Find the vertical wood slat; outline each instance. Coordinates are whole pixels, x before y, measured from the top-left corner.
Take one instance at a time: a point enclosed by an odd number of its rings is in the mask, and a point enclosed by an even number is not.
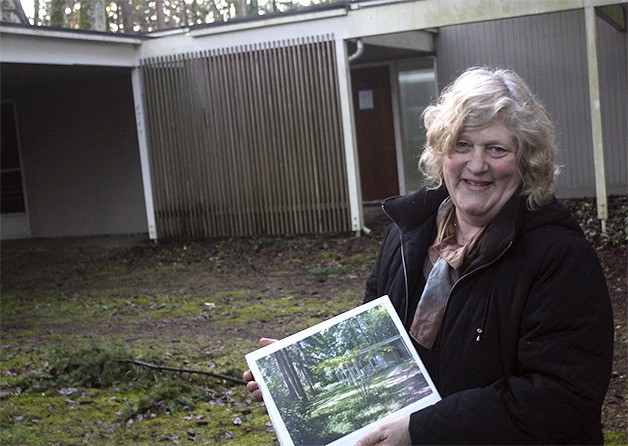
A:
[[[199,53],[147,59],[142,62],[145,92],[157,226],[162,238],[217,237],[351,231],[346,173],[344,164],[338,94],[336,82],[333,36],[313,37],[210,50]]]

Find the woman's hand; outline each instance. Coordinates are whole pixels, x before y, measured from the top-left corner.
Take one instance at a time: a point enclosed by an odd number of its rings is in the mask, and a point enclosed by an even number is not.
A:
[[[409,432],[409,416],[402,416],[394,419],[370,432],[358,441],[355,446],[396,446],[411,445],[411,440]]]
[[[247,389],[252,395],[252,399],[255,401],[262,401],[263,399],[261,391],[259,389],[257,382],[255,381],[251,370],[246,370],[243,375],[243,379],[247,382]],[[277,341],[276,339],[268,338],[261,338],[259,342],[259,346],[263,347]]]

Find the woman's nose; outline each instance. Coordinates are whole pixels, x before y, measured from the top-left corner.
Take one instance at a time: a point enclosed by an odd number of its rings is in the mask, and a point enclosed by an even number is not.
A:
[[[479,147],[475,147],[470,153],[470,158],[467,164],[467,168],[472,172],[481,172],[487,169],[486,155],[484,149]]]

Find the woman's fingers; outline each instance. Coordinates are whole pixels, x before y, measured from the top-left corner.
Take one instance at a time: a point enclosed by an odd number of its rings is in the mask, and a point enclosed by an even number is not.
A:
[[[243,373],[243,379],[246,383],[247,390],[251,393],[251,396],[254,401],[263,401],[262,394],[257,383],[254,379],[254,377],[251,370],[248,370]],[[270,338],[261,338],[259,342],[260,347],[264,347],[277,341],[276,339]]]
[[[255,392],[253,391],[258,390],[258,386],[256,382],[254,381],[249,381],[246,386],[247,386],[247,390],[250,392]]]
[[[248,370],[243,373],[243,380],[247,382],[253,381],[253,377],[252,372],[251,370]],[[248,386],[247,387],[248,389]]]
[[[259,342],[260,347],[264,347],[277,341],[277,339],[269,338],[261,338]]]

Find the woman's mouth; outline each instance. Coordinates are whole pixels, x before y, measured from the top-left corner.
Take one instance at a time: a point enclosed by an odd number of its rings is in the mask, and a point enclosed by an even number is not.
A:
[[[468,179],[464,179],[463,181],[472,189],[483,189],[491,185],[493,183],[489,181],[484,181]]]

